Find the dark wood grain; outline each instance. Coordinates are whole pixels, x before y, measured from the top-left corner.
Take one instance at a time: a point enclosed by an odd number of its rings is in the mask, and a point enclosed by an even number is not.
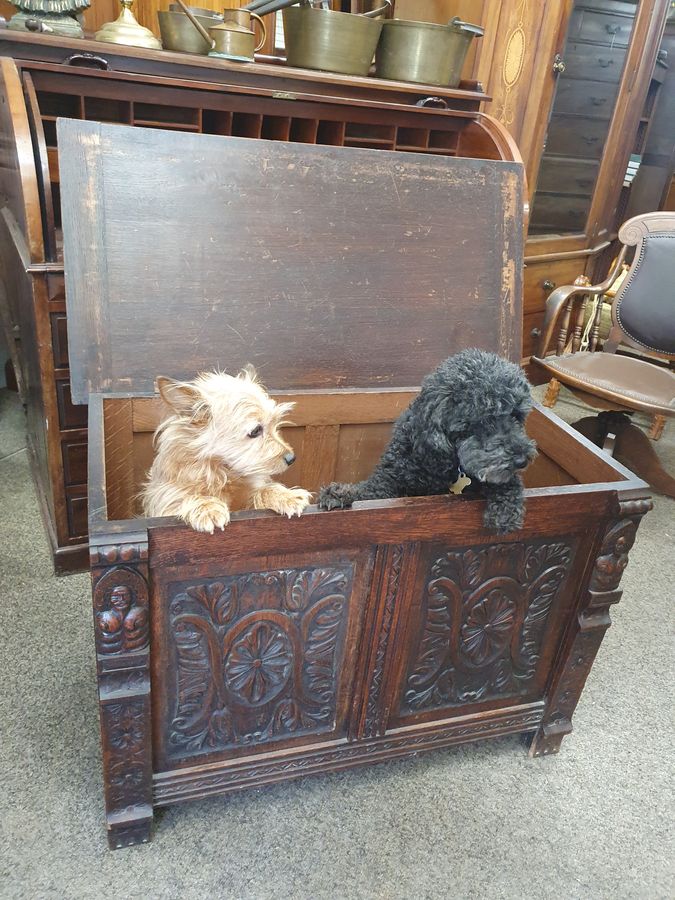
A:
[[[251,361],[271,388],[401,386],[415,385],[445,357],[464,346],[480,346],[520,360],[522,168],[507,163],[325,148],[131,129],[65,120],[59,122],[64,249],[74,397],[84,403],[90,390],[142,392],[152,390],[155,374],[189,377],[201,369],[220,366],[232,372]]]

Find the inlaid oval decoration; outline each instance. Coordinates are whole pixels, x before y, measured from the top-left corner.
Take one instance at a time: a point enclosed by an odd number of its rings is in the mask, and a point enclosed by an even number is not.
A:
[[[518,26],[511,35],[508,41],[505,53],[503,68],[503,80],[507,87],[512,87],[519,79],[522,73],[525,55],[525,34],[522,27]]]
[[[257,622],[247,629],[234,644],[226,659],[224,669],[226,686],[231,693],[241,703],[251,706],[260,706],[269,702],[277,696],[285,686],[291,671],[293,654],[291,642],[287,634],[276,625],[268,622]]]

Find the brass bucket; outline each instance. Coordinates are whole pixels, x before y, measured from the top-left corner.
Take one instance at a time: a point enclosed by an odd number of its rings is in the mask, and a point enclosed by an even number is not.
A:
[[[167,50],[204,55],[208,54],[210,46],[196,29],[184,13],[180,9],[177,4],[171,3],[168,11],[158,11],[157,15],[163,47]],[[215,25],[223,22],[223,16],[213,11],[190,6],[189,9],[206,31]]]
[[[464,62],[473,38],[482,36],[484,31],[480,26],[472,25],[455,18],[447,25],[393,19],[384,22],[376,56],[376,76],[387,79],[428,84],[454,88],[459,85]]]
[[[283,21],[288,65],[349,75],[366,76],[371,66],[384,21],[374,18],[390,6],[389,0],[385,0],[382,6],[362,15],[315,8],[308,3],[298,6],[292,6],[283,10]]]

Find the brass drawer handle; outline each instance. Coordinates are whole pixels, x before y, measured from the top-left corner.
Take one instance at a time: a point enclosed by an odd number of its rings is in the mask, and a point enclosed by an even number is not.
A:
[[[543,289],[549,292],[556,288],[556,283],[549,279],[545,279],[542,284]]]

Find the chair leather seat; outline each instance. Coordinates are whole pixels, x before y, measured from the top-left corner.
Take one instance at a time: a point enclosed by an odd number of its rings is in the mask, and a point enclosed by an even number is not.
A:
[[[581,351],[576,353],[542,358],[533,357],[532,361],[537,363],[562,382],[634,409],[671,416],[675,416],[675,374],[667,369],[635,358],[610,353]]]

